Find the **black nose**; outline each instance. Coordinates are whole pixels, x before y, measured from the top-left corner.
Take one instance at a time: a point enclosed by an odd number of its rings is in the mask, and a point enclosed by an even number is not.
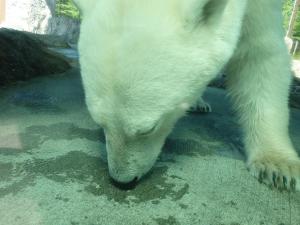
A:
[[[120,182],[117,181],[112,178],[111,179],[112,184],[118,188],[122,190],[131,190],[135,188],[138,182],[137,183],[138,179],[136,176],[132,181],[126,183]]]

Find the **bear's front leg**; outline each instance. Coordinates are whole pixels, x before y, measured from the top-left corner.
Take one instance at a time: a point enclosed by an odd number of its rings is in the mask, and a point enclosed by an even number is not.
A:
[[[264,1],[253,0],[248,2],[248,9],[243,27],[241,39],[227,69],[229,91],[239,115],[241,124],[244,132],[244,139],[245,147],[248,157],[248,166],[251,173],[260,181],[279,189],[287,189],[289,190],[300,189],[300,160],[290,140],[288,128],[289,118],[288,102],[290,79],[291,81],[290,68],[290,59],[284,41],[281,25],[281,9],[279,1],[268,0]],[[266,10],[258,10],[263,7]]]
[[[250,63],[250,57],[247,62],[243,62],[243,67],[239,72],[233,73],[233,70],[228,70],[229,74],[229,83],[230,93],[234,101],[235,108],[238,112],[244,133],[244,139],[245,147],[248,157],[248,165],[251,173],[261,181],[280,189],[300,189],[300,161],[293,147],[289,137],[288,125],[289,121],[288,98],[290,73],[287,67],[288,63],[287,60],[281,60],[283,52],[276,52],[277,56],[269,56],[258,61],[254,60]]]

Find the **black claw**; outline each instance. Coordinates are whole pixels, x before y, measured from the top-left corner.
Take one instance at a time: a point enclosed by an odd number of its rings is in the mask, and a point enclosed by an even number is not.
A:
[[[283,186],[286,190],[287,188],[287,180],[286,176],[283,176]]]
[[[265,180],[268,176],[266,169],[263,173],[263,177]]]
[[[295,178],[292,178],[290,182],[291,190],[294,191],[296,190],[296,182]]]
[[[263,182],[264,178],[264,171],[260,171],[259,174],[258,180],[261,184]]]
[[[277,187],[277,183],[276,180],[277,182],[277,177],[275,172],[273,172],[272,175],[273,186],[276,187]]]

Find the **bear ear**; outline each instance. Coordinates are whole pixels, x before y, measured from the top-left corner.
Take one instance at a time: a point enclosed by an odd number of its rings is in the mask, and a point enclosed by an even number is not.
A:
[[[189,5],[187,14],[189,18],[188,17],[188,21],[193,27],[197,27],[199,24],[211,26],[218,24],[221,20],[224,12],[229,0],[191,0]]]
[[[81,14],[84,14],[88,12],[95,7],[95,2],[98,0],[73,0],[73,1],[79,10],[80,10]]]

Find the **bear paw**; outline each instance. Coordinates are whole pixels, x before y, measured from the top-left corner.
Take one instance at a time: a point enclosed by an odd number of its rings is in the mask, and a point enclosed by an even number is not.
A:
[[[194,106],[190,107],[188,111],[190,112],[197,113],[207,113],[212,112],[212,109],[209,103],[205,102],[202,98],[197,101],[197,102]]]
[[[272,188],[276,188],[280,190],[286,190],[291,191],[300,190],[300,161],[298,158],[294,159],[289,159],[285,157],[265,157],[259,158],[249,160],[248,164],[248,168],[251,174],[259,180],[259,182],[266,184]]]

